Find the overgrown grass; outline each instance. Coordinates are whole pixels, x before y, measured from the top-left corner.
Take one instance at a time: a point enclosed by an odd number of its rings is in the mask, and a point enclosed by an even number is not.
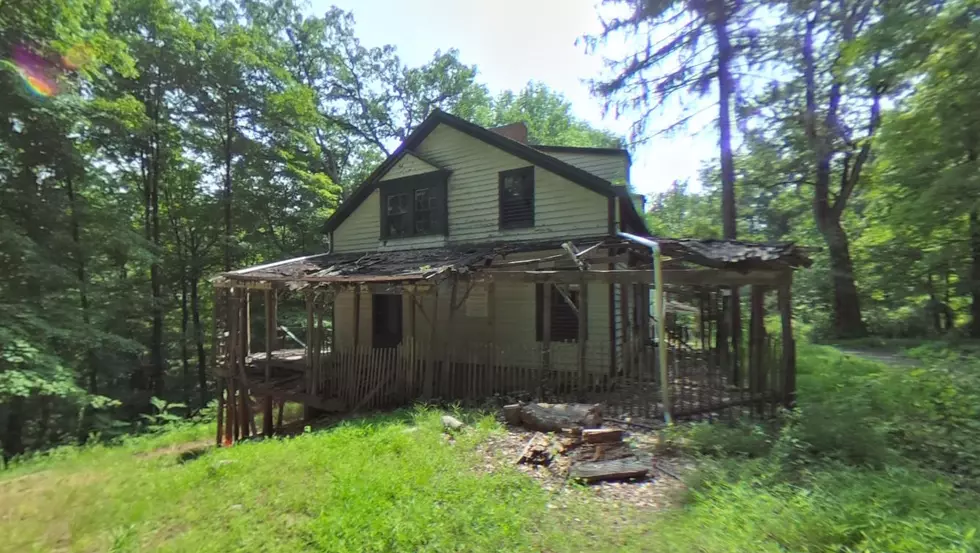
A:
[[[698,456],[701,468],[690,476],[686,503],[668,513],[595,504],[589,491],[578,489],[557,497],[514,469],[485,472],[475,446],[499,428],[490,417],[465,414],[473,424],[452,442],[445,437],[437,411],[422,409],[358,421],[292,438],[256,442],[179,459],[185,443],[212,439],[214,426],[198,425],[125,441],[122,445],[68,448],[25,461],[0,477],[0,551],[49,550],[84,551],[584,551],[910,551],[978,551],[980,452],[978,360],[960,355],[931,355],[921,368],[888,366],[841,354],[832,348],[806,345],[800,347],[799,411],[771,424],[682,424],[666,434],[664,444]]]
[[[721,424],[678,427],[668,442],[702,457],[702,468],[692,478],[688,507],[659,520],[655,525],[661,551],[973,551],[980,547],[976,532],[980,524],[980,499],[973,490],[980,487],[977,459],[980,454],[980,383],[975,376],[980,365],[975,358],[955,366],[937,362],[925,368],[892,367],[843,354],[829,347],[803,345],[799,353],[799,412],[783,418],[781,425]]]
[[[494,428],[493,420],[483,417],[451,444],[445,439],[437,412],[425,410],[345,424],[337,428],[290,438],[243,444],[229,449],[215,450],[181,465],[176,455],[94,448],[69,459],[44,461],[45,468],[0,481],[0,550],[134,551],[139,550],[182,551],[485,551],[526,549],[531,519],[525,514],[545,511],[546,493],[515,471],[491,475],[475,472],[474,446]]]

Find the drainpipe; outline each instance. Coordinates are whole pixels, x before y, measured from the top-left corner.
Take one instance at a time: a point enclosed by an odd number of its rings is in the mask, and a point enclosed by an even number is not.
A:
[[[665,423],[669,425],[672,421],[672,410],[670,400],[667,365],[667,356],[665,323],[664,294],[661,263],[661,250],[658,242],[650,239],[623,232],[617,232],[619,236],[633,242],[651,248],[653,260],[653,279],[655,290],[655,315],[658,357],[659,371],[662,390],[662,399]]]

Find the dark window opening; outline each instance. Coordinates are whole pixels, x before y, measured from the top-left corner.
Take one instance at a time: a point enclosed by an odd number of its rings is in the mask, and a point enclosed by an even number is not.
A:
[[[446,199],[447,177],[446,173],[430,173],[382,182],[381,188],[381,239],[429,235],[446,232]]]
[[[402,296],[391,294],[374,294],[372,303],[373,321],[372,344],[373,348],[388,348],[397,346],[401,343],[403,330],[402,325]]]
[[[547,287],[551,292],[551,331],[550,342],[557,342],[578,341],[579,322],[576,310],[580,307],[580,292],[576,289],[565,290],[575,308],[571,306],[555,285],[536,284],[536,341],[543,341],[544,315],[544,294]]]
[[[399,237],[411,235],[410,222],[411,214],[409,210],[409,198],[408,194],[402,193],[397,194],[388,194],[386,200],[387,230],[387,237]]]
[[[501,229],[527,228],[534,226],[534,166],[499,173],[499,224]]]

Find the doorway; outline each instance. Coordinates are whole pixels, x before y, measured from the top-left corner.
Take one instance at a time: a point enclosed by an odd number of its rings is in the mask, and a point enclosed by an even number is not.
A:
[[[389,348],[398,346],[402,342],[403,325],[403,309],[402,296],[397,294],[374,294],[372,299],[373,311],[373,321],[372,344],[373,348]]]

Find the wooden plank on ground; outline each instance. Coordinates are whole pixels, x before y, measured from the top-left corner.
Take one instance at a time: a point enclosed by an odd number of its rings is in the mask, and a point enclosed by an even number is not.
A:
[[[569,468],[569,478],[590,483],[605,481],[623,480],[646,477],[652,468],[637,460],[628,458],[622,459],[576,463]]]
[[[582,432],[582,437],[585,442],[590,443],[609,443],[620,442],[623,440],[624,430],[616,428],[598,428],[596,429],[584,429]]]

